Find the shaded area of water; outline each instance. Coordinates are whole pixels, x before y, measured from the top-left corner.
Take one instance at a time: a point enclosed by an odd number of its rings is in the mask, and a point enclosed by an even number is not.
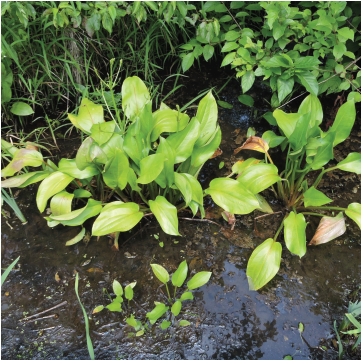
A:
[[[180,220],[179,231],[183,237],[168,236],[164,234],[155,220],[144,220],[131,232],[120,235],[120,252],[112,252],[109,238],[92,238],[87,246],[83,242],[68,248],[64,244],[79,232],[81,228],[59,227],[50,230],[35,206],[36,184],[28,189],[21,190],[17,200],[29,224],[23,226],[15,217],[8,221],[12,229],[2,220],[2,268],[7,266],[20,254],[19,271],[12,271],[2,289],[2,355],[4,359],[88,359],[83,315],[74,291],[75,270],[80,274],[79,293],[90,319],[90,335],[93,341],[96,359],[279,359],[291,354],[294,359],[336,359],[338,355],[332,343],[334,319],[340,321],[347,309],[347,296],[360,286],[361,260],[361,232],[353,221],[347,220],[349,230],[336,241],[317,247],[308,247],[306,256],[302,260],[290,254],[283,244],[281,271],[265,288],[257,292],[249,292],[246,274],[247,261],[254,247],[274,234],[281,219],[275,215],[258,222],[258,233],[254,233],[254,214],[238,218],[235,232],[238,236],[225,237],[229,228],[222,219],[217,220],[224,228],[205,222]],[[126,313],[115,313],[105,310],[95,315],[89,315],[96,306],[109,304],[102,288],[111,292],[111,284],[115,278],[124,285],[135,280],[134,297],[136,302],[131,308],[137,319],[145,320],[145,314],[154,307],[154,301],[166,302],[165,290],[153,275],[149,263],[161,264],[172,274],[185,258],[192,273],[206,270],[214,273],[209,283],[194,292],[194,300],[185,302],[185,311],[199,316],[183,314],[176,318],[191,321],[190,327],[172,326],[164,331],[154,325],[143,337],[126,337],[134,330],[125,323]],[[255,126],[257,131],[268,129],[265,120],[250,121],[250,109],[238,102],[237,97],[241,92],[237,81],[233,79],[220,95],[221,100],[234,104],[233,110],[219,109],[219,117],[223,135],[221,156],[208,162],[201,179],[205,186],[213,177],[227,175],[238,136],[242,137],[249,126]],[[325,180],[321,185],[327,196],[335,200],[335,205],[343,206],[350,202],[360,202],[360,177],[340,172]],[[184,81],[187,87],[182,87],[181,100],[173,99],[170,103],[182,105],[197,95],[198,91],[209,86],[224,84],[228,75],[217,69],[218,73],[203,72]],[[343,153],[361,151],[357,128],[345,147],[336,149],[335,156],[345,157]],[[57,316],[23,324],[20,319],[48,309],[66,300],[66,305],[39,316]],[[253,94],[259,112],[267,111],[262,97],[270,96],[260,85]],[[68,147],[66,142],[59,141],[69,155],[76,147],[76,142]],[[308,229],[310,237],[317,226],[316,220],[311,219]],[[146,227],[123,246],[124,241],[146,224]],[[301,337],[297,327],[301,321],[305,329]],[[93,221],[89,220],[84,226],[89,230]],[[223,169],[218,169],[221,161],[227,163]],[[164,248],[159,246],[159,241],[164,243]],[[89,259],[89,264],[82,266]]]

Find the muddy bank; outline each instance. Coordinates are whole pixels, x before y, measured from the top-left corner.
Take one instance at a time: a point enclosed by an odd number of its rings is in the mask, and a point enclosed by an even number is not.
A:
[[[283,252],[280,272],[268,285],[258,292],[249,292],[246,274],[247,261],[254,247],[274,234],[281,219],[278,214],[258,220],[257,232],[254,231],[254,214],[238,217],[234,233],[222,218],[217,218],[217,209],[206,199],[209,217],[220,225],[204,222],[180,220],[179,230],[181,237],[168,236],[163,233],[154,219],[144,220],[131,232],[122,234],[119,240],[120,252],[114,252],[109,238],[101,237],[98,242],[94,236],[87,245],[82,242],[67,248],[64,243],[77,234],[81,228],[59,227],[50,230],[36,208],[35,199],[37,185],[19,191],[17,201],[29,224],[23,226],[14,216],[8,221],[11,229],[2,217],[2,268],[7,266],[20,254],[17,271],[12,271],[2,289],[2,355],[4,359],[88,359],[83,315],[74,291],[75,272],[80,273],[79,295],[90,319],[90,333],[97,359],[281,359],[286,355],[292,355],[296,359],[337,359],[338,355],[333,343],[333,320],[340,321],[346,311],[350,294],[360,287],[361,259],[361,232],[351,220],[347,219],[347,232],[335,241],[321,246],[308,248],[306,256],[301,260],[287,251],[282,240]],[[209,283],[194,293],[194,300],[185,303],[185,313],[177,317],[192,322],[190,327],[180,328],[175,325],[164,331],[154,325],[143,337],[127,337],[134,330],[124,323],[128,313],[115,313],[105,310],[95,315],[90,314],[96,306],[109,304],[102,288],[111,292],[111,284],[115,278],[125,285],[136,280],[134,291],[135,303],[131,308],[137,318],[144,320],[146,312],[154,308],[154,301],[166,302],[165,290],[151,272],[150,263],[161,264],[172,274],[183,259],[187,259],[191,277],[195,272],[206,270],[214,273]],[[204,168],[200,179],[205,187],[213,177],[228,175],[230,164],[235,161],[233,151],[244,139],[248,126],[254,126],[259,133],[268,129],[267,121],[253,117],[250,109],[237,101],[241,86],[234,79],[220,94],[221,100],[234,104],[233,110],[219,109],[219,119],[223,135],[221,156],[208,162]],[[360,177],[346,172],[332,172],[320,186],[327,196],[335,200],[335,205],[344,206],[351,202],[361,202]],[[222,84],[227,80],[225,73],[218,69],[217,73],[201,72],[205,79],[186,78],[179,97],[170,98],[168,105],[185,104],[206,87]],[[359,136],[360,124],[356,124],[350,139],[335,150],[336,161],[340,161],[351,151],[361,152]],[[260,113],[266,110],[265,98],[270,94],[259,84],[254,94],[256,109]],[[69,145],[67,141],[58,140],[64,156],[72,157],[77,145],[76,139]],[[39,321],[19,322],[24,318],[51,308],[65,301],[65,305],[39,316]],[[316,228],[318,219],[308,218],[309,238]],[[275,212],[281,206],[267,193]],[[300,322],[304,324],[304,333],[300,334],[297,327]],[[92,219],[85,223],[86,230],[91,230]],[[278,162],[282,162],[281,154],[275,153]],[[220,161],[225,161],[225,168],[219,169]],[[124,242],[136,233],[130,242]]]

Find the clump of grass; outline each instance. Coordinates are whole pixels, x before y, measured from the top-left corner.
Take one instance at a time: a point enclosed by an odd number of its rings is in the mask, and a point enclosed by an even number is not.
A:
[[[23,214],[19,208],[14,198],[9,195],[5,190],[4,188],[1,189],[2,193],[2,202],[4,201],[11,207],[15,214],[23,224],[24,224],[28,223]]]

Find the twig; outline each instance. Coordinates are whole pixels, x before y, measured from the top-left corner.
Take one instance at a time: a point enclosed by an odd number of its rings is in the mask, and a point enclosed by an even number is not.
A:
[[[67,301],[63,301],[63,302],[49,309],[43,311],[37,314],[32,315],[28,317],[18,320],[21,321],[26,321],[31,318],[35,317],[39,315],[41,315],[57,308],[63,306],[67,304]]]
[[[26,321],[26,323],[34,322],[40,320],[51,318],[55,317],[58,315],[56,314],[52,314],[54,315],[49,315],[44,317],[32,319],[33,320]]]
[[[121,247],[122,247],[133,238],[139,233],[144,230],[144,228],[150,224],[150,222],[147,223],[139,230],[133,235],[129,238],[123,243],[122,243]]]
[[[31,330],[29,331],[38,332],[48,330],[56,328],[61,327],[61,325],[56,325],[58,326],[47,327],[49,328],[39,329]]]
[[[109,327],[120,323],[121,322],[116,322],[114,323],[110,323],[102,326],[97,330],[100,330],[106,327]]]
[[[307,91],[290,100],[284,104],[278,107],[277,109],[281,108],[288,104],[294,100],[307,93],[309,92]],[[321,84],[340,74],[345,71],[340,71],[342,72],[336,73],[330,77],[325,80],[318,83],[319,86]],[[361,59],[361,56],[346,66],[344,70],[346,70],[351,66],[355,64],[355,63]]]
[[[207,222],[218,225],[220,227],[222,227],[222,225],[221,225],[216,222],[212,221],[208,219],[200,219],[188,218],[180,217],[177,219],[192,221]]]
[[[236,20],[233,16],[232,14],[222,0],[222,4],[226,7],[227,11],[237,25],[242,32],[242,29],[238,22]]]

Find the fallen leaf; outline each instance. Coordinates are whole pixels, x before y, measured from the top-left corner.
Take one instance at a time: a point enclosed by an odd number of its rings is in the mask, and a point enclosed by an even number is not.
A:
[[[211,157],[210,159],[211,159],[215,158],[219,156],[224,152],[219,148],[218,148]]]
[[[85,260],[81,265],[81,266],[85,266],[89,264],[91,261],[91,259],[87,259],[89,260]]]
[[[239,151],[248,149],[249,150],[253,150],[258,151],[263,153],[267,153],[269,146],[267,142],[261,138],[254,136],[250,136],[242,146],[234,150],[234,154],[237,154]]]
[[[205,219],[220,219],[222,216],[222,212],[225,210],[215,205],[211,205],[205,209]]]
[[[101,273],[105,271],[99,268],[91,268],[86,271],[88,272],[100,272]]]
[[[62,281],[61,280],[59,274],[58,276],[58,271],[55,275],[55,280],[58,282]]]
[[[326,243],[344,234],[346,230],[345,219],[341,211],[336,217],[323,217],[320,222],[318,228],[317,226],[316,232],[312,239],[308,245],[317,245],[321,244]]]

